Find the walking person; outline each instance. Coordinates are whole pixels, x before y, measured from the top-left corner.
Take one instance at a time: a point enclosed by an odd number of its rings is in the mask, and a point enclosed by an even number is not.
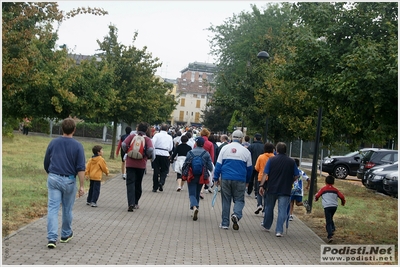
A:
[[[324,211],[326,222],[326,228],[328,241],[330,244],[333,240],[333,236],[336,229],[333,219],[333,217],[336,212],[338,204],[338,198],[342,199],[341,200],[341,205],[344,206],[346,201],[344,196],[338,189],[333,186],[335,179],[333,176],[329,175],[325,178],[325,186],[318,191],[315,196],[315,201],[318,201],[319,198],[322,197],[322,204]]]
[[[262,180],[263,172],[267,163],[270,158],[274,156],[274,154],[275,146],[271,143],[265,143],[263,149],[264,153],[260,155],[257,159],[255,166],[255,168],[258,174],[258,175],[256,183],[257,192],[256,190],[257,196],[257,207],[255,211],[255,214],[259,214],[265,207],[264,208],[265,203],[263,200],[263,196],[258,193],[259,186]],[[253,172],[254,174],[254,169]]]
[[[169,163],[170,153],[173,149],[173,141],[172,136],[168,134],[168,128],[169,128],[167,124],[161,124],[160,132],[155,134],[152,139],[154,149],[155,157],[153,155],[153,159],[152,165],[154,170],[153,175],[153,188],[152,192],[163,191],[163,186],[164,186],[169,169]]]
[[[248,146],[248,148],[251,154],[252,159],[253,169],[252,177],[249,182],[247,189],[247,192],[246,192],[248,196],[251,196],[251,194],[254,187],[255,198],[257,199],[259,194],[258,193],[258,177],[259,172],[255,167],[258,158],[261,154],[265,153],[264,149],[264,145],[261,140],[261,134],[257,133],[256,133],[254,137],[254,140],[252,144]]]
[[[205,141],[203,149],[204,148],[210,154],[212,162],[214,162],[215,150],[214,144],[208,139],[210,136],[210,131],[206,128],[202,128],[201,132],[200,130],[200,135]],[[200,198],[203,199],[204,199],[204,197],[203,193],[204,189],[208,190],[208,186],[205,184],[204,184],[201,190],[200,194]],[[209,190],[210,193],[213,191]]]
[[[213,166],[210,154],[203,148],[205,141],[201,136],[196,139],[196,147],[188,152],[184,165],[185,166],[191,165],[192,173],[194,175],[188,175],[187,179],[187,183],[190,203],[190,209],[193,210],[193,220],[196,221],[198,217],[200,198],[200,192],[204,184],[208,184],[210,179],[208,171],[213,172]],[[195,169],[199,169],[200,171],[198,174]],[[200,158],[199,160],[195,160],[196,156]]]
[[[118,156],[120,152],[122,162],[121,165],[121,169],[122,177],[125,181],[126,177],[126,160],[125,153],[122,148],[122,144],[128,135],[129,136],[132,130],[131,127],[127,126],[125,129],[125,134],[120,137],[120,138],[116,152],[116,156]]]
[[[177,184],[178,184],[177,188],[177,192],[179,192],[183,189],[184,182],[182,179],[182,167],[186,159],[187,154],[191,149],[192,151],[192,147],[187,144],[188,138],[186,135],[182,135],[180,139],[182,143],[177,146],[175,150],[170,159],[171,163],[175,160],[174,169],[177,174]]]
[[[28,135],[29,129],[31,126],[31,120],[27,117],[26,116],[23,120],[23,135]]]
[[[283,226],[288,216],[287,209],[289,204],[292,186],[293,182],[299,177],[299,171],[295,163],[295,161],[286,155],[286,144],[280,141],[276,146],[277,154],[269,159],[265,167],[259,190],[260,195],[264,196],[265,209],[264,218],[262,225],[263,229],[264,230],[269,232],[273,222],[274,210],[277,199],[278,201],[278,215],[275,232],[277,237],[282,237],[283,233]]]
[[[243,137],[243,133],[239,130],[235,130],[232,135],[232,143],[229,144],[223,147],[218,157],[214,173],[214,182],[217,186],[221,184],[222,214],[222,221],[219,228],[225,229],[229,229],[230,219],[232,221],[234,231],[239,229],[238,221],[242,218],[242,213],[245,203],[244,196],[245,198],[245,188],[251,177],[253,167],[252,166],[251,154],[247,148],[243,147],[240,143]],[[231,204],[233,200],[233,212],[230,218]]]
[[[63,135],[50,141],[45,154],[44,161],[44,168],[48,176],[47,182],[48,192],[48,203],[47,230],[48,248],[56,248],[56,244],[58,236],[58,214],[61,203],[62,207],[62,212],[61,243],[67,243],[73,238],[72,223],[72,211],[75,200],[77,188],[76,187],[76,177],[78,174],[79,180],[79,197],[84,195],[85,163],[85,156],[82,144],[73,138],[76,128],[75,121],[71,118],[65,118],[62,123],[62,129]]]
[[[307,174],[299,168],[300,164],[299,159],[296,158],[295,161],[296,165],[299,169],[299,177],[293,184],[290,200],[289,215],[289,221],[293,221],[293,215],[294,203],[298,206],[306,206],[303,202],[304,181],[308,182],[305,188],[307,190],[308,190],[310,185],[310,180]]]
[[[145,171],[148,158],[152,158],[153,148],[153,144],[150,138],[146,134],[148,128],[148,124],[144,122],[140,122],[137,128],[136,134],[131,134],[126,138],[122,144],[123,150],[127,153],[131,145],[132,141],[135,137],[137,135],[144,137],[144,152],[141,159],[137,159],[126,156],[126,171],[127,175],[126,180],[127,195],[128,205],[128,212],[133,212],[133,209],[139,209],[139,201],[141,197],[142,193],[142,182]]]
[[[91,207],[97,207],[97,201],[99,197],[100,193],[102,174],[105,173],[108,177],[109,171],[105,161],[103,157],[103,149],[101,145],[96,145],[92,148],[93,156],[89,160],[86,166],[85,176],[90,179],[90,186],[87,199],[87,205],[91,205]]]

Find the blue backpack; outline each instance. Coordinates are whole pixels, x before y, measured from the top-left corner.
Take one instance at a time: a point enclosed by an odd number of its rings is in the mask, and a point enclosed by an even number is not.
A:
[[[194,156],[191,162],[192,171],[193,175],[195,175],[197,176],[202,174],[203,172],[204,162],[202,157],[206,152],[207,151],[203,151],[201,155],[197,156]]]

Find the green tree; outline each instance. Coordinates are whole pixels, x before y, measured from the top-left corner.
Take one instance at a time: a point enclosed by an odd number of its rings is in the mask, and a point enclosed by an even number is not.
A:
[[[101,43],[98,39],[100,55],[102,59],[101,64],[108,64],[114,71],[114,78],[113,87],[115,97],[109,102],[110,108],[99,116],[105,119],[114,122],[112,147],[110,157],[114,159],[117,124],[122,121],[130,123],[137,123],[143,121],[150,123],[165,121],[169,119],[171,113],[177,104],[170,92],[172,84],[166,83],[155,76],[156,69],[161,66],[158,58],[152,58],[152,54],[147,52],[147,47],[140,49],[136,48],[134,45],[128,47],[118,42],[118,30],[115,26],[109,25],[109,35],[105,37]],[[138,33],[136,32],[133,37],[133,44],[137,37]]]
[[[26,115],[39,118],[64,118],[69,115],[78,114],[80,109],[88,104],[78,99],[86,92],[78,92],[79,86],[71,87],[72,81],[68,78],[71,68],[75,67],[75,63],[68,59],[66,50],[56,50],[55,45],[58,35],[53,25],[76,15],[84,13],[99,15],[108,14],[104,10],[96,8],[83,8],[65,13],[59,10],[57,3],[43,2],[36,3],[16,2],[2,2],[2,9],[2,74],[3,120],[10,120],[22,118]]]

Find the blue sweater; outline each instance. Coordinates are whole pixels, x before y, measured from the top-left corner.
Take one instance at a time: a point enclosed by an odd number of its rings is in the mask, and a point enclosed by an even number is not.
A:
[[[84,150],[82,144],[76,140],[72,138],[66,137],[59,137],[52,140],[49,144],[46,151],[44,161],[44,168],[47,173],[51,173],[65,175],[71,175],[76,176],[79,171],[85,171],[86,165]]]
[[[253,169],[251,155],[249,150],[241,145],[238,141],[234,141],[227,145],[222,148],[218,157],[214,173],[214,181],[218,180],[221,175],[222,180],[223,179],[227,180],[240,181],[248,183],[251,177]]]

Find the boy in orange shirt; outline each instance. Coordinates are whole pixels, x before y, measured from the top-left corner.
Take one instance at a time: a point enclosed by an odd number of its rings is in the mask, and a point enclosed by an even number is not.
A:
[[[109,171],[105,161],[103,157],[103,150],[102,146],[97,145],[92,148],[93,156],[89,160],[86,166],[85,176],[90,178],[90,187],[87,199],[87,205],[91,205],[91,207],[97,207],[97,201],[99,197],[101,184],[102,174],[105,173],[108,177]]]
[[[263,197],[258,193],[258,189],[264,173],[264,169],[270,157],[273,157],[274,155],[275,146],[271,143],[265,143],[264,148],[264,153],[260,155],[257,159],[255,167],[255,169],[258,173],[258,182],[256,193],[257,191],[257,208],[255,212],[255,214],[259,214],[260,211],[263,210],[263,200],[262,202]]]

